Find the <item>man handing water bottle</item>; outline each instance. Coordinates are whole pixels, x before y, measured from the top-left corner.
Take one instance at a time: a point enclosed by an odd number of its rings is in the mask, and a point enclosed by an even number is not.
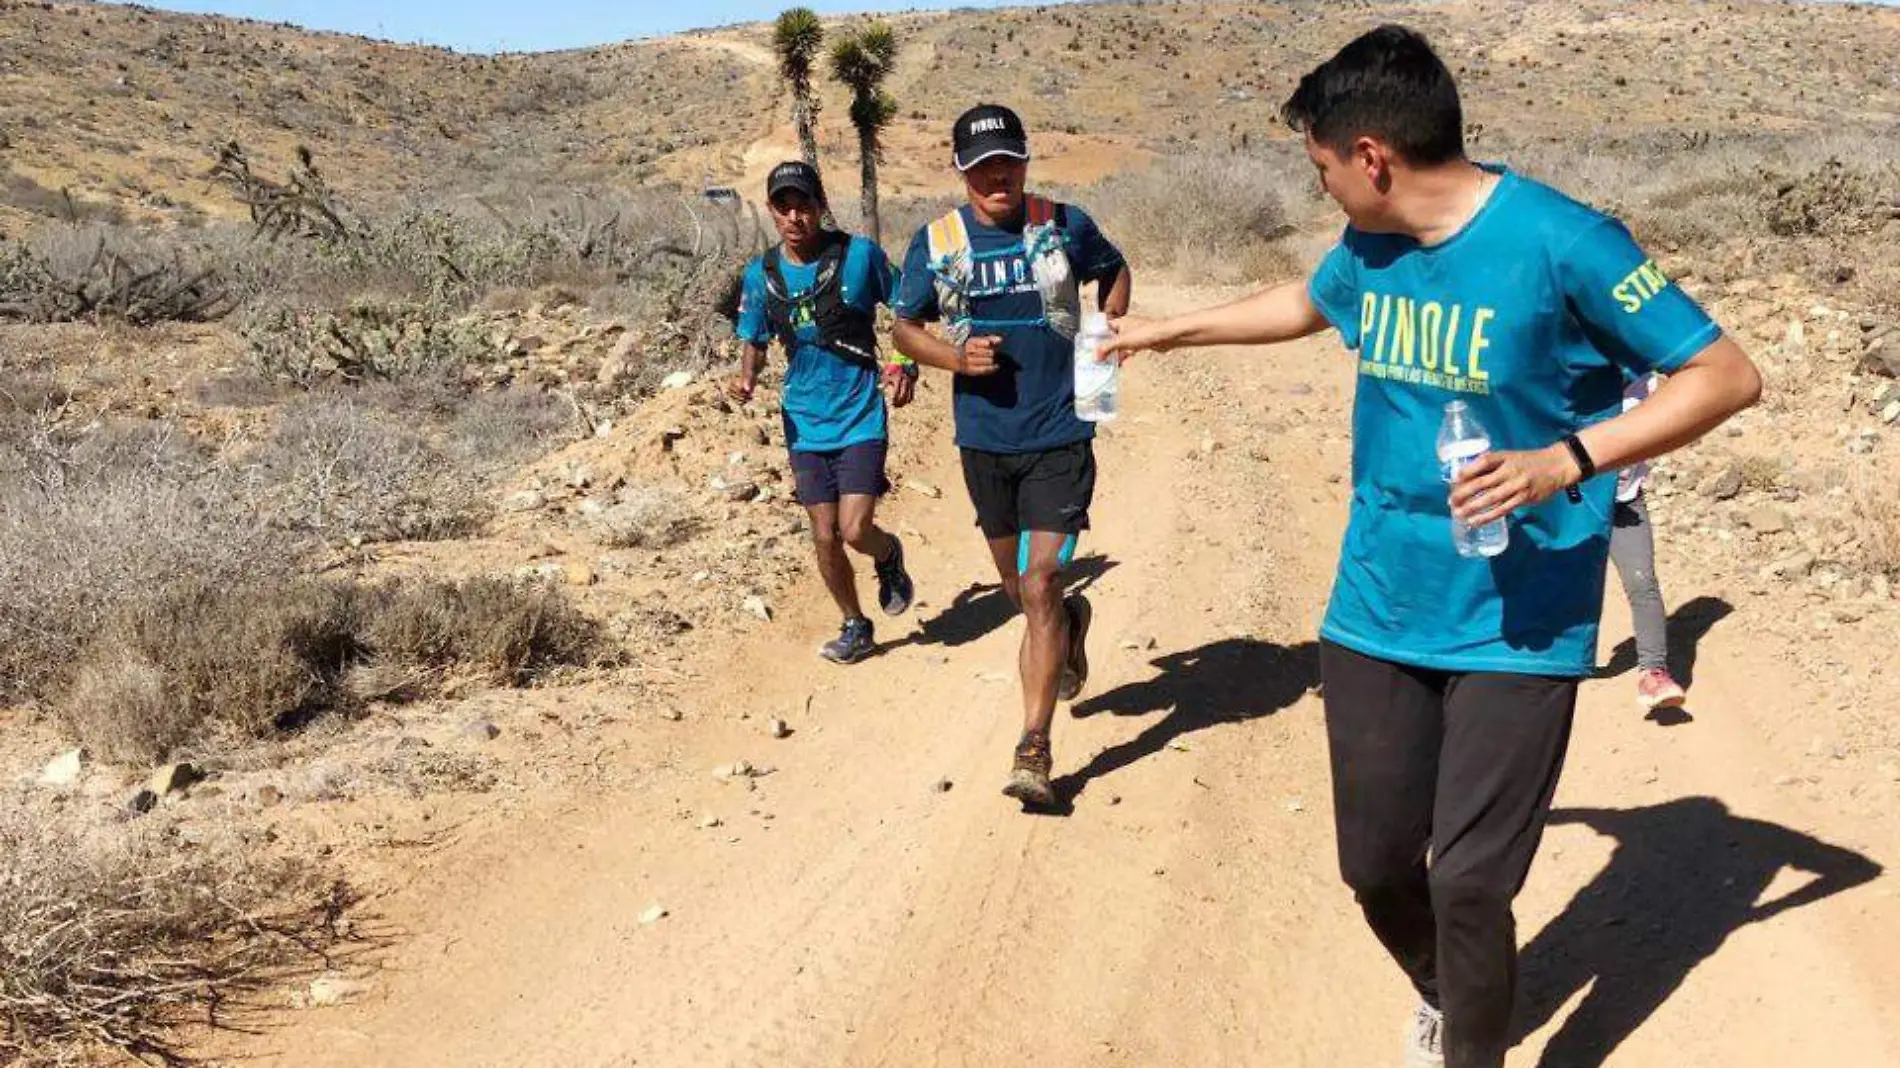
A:
[[[1758,398],[1761,378],[1745,353],[1639,248],[1622,225],[1544,185],[1465,156],[1462,112],[1452,74],[1419,34],[1390,25],[1361,36],[1301,80],[1282,113],[1300,131],[1324,192],[1342,207],[1350,225],[1312,275],[1228,305],[1149,324],[1126,317],[1104,353],[1285,341],[1336,328],[1356,367],[1351,514],[1321,645],[1340,868],[1372,928],[1421,998],[1406,1032],[1405,1063],[1412,1068],[1501,1068],[1510,1040],[1517,957],[1511,903],[1530,869],[1566,750],[1579,681],[1593,670],[1616,479],[1597,476],[1686,445]],[[1625,375],[1666,372],[1669,380],[1642,406],[1620,411]]]

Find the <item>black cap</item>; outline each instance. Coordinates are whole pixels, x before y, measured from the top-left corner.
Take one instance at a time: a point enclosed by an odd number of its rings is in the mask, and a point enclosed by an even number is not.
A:
[[[794,160],[780,163],[771,171],[767,184],[767,199],[771,200],[784,190],[797,190],[817,201],[825,201],[821,178],[817,170],[808,163]]]
[[[1009,108],[999,105],[980,105],[967,111],[957,119],[953,129],[954,163],[958,170],[966,171],[991,156],[1002,155],[1021,160],[1029,159],[1027,135],[1020,117]]]

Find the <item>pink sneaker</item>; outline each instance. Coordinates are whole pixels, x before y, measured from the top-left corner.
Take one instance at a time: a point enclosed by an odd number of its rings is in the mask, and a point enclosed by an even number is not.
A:
[[[1640,705],[1648,710],[1663,708],[1679,708],[1686,702],[1686,691],[1664,668],[1653,668],[1641,671],[1638,681],[1638,700]]]

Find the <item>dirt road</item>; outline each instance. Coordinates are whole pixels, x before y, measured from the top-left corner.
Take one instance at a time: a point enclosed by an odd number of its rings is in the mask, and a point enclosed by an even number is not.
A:
[[[1349,365],[1324,341],[1292,348],[1168,357],[1133,366],[1125,417],[1101,441],[1102,493],[1078,573],[1098,604],[1091,692],[1056,728],[1065,815],[1027,816],[998,794],[1019,720],[1013,668],[1019,629],[992,591],[955,470],[941,383],[897,423],[903,476],[944,488],[941,498],[900,493],[888,513],[907,536],[924,606],[883,631],[886,655],[843,671],[812,655],[834,622],[815,581],[765,623],[686,664],[680,725],[632,715],[616,784],[505,823],[458,846],[377,907],[400,941],[371,995],[351,1006],[300,1013],[248,1051],[264,1063],[300,1066],[924,1066],[1392,1065],[1410,998],[1335,878],[1314,646],[1345,510]],[[1892,819],[1837,816],[1827,800],[1786,788],[1755,724],[1803,708],[1795,677],[1749,641],[1746,612],[1672,574],[1671,599],[1699,606],[1693,721],[1665,728],[1634,710],[1630,675],[1588,684],[1557,818],[1521,904],[1527,1036],[1512,1065],[1661,1068],[1900,1065],[1900,900],[1872,865],[1900,861]],[[739,759],[771,773],[722,783],[710,771]],[[1208,295],[1150,291],[1150,312]],[[1612,601],[1603,655],[1628,631]],[[785,716],[796,733],[769,739],[768,716]]]

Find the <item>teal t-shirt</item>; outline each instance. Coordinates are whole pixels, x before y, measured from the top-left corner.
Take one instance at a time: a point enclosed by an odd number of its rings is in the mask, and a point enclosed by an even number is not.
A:
[[[1430,669],[1581,677],[1594,667],[1616,477],[1603,474],[1580,487],[1580,503],[1563,494],[1510,516],[1510,547],[1496,558],[1462,558],[1452,547],[1447,485],[1442,481],[1434,444],[1447,401],[1465,400],[1499,450],[1535,449],[1618,414],[1627,376],[1676,369],[1721,336],[1717,325],[1639,249],[1622,224],[1538,183],[1497,168],[1501,180],[1477,215],[1455,236],[1431,247],[1406,237],[1348,230],[1310,279],[1310,296],[1357,357],[1350,519],[1322,637],[1371,656]]]
[[[887,415],[881,391],[879,368],[818,345],[818,330],[808,321],[797,325],[781,398],[788,448],[800,452],[827,452],[887,438]],[[843,301],[869,314],[889,302],[897,286],[896,272],[882,248],[864,237],[852,236],[838,277]],[[744,274],[736,333],[740,340],[764,346],[773,339],[766,309],[767,292],[763,258],[751,260]],[[806,294],[817,279],[818,263],[794,264],[786,257],[779,261],[787,289],[794,297]]]

